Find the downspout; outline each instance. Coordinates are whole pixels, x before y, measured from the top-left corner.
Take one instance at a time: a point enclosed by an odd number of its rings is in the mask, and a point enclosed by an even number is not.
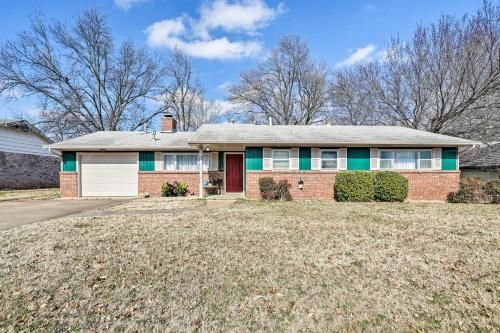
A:
[[[204,197],[203,188],[203,146],[201,145],[199,145],[198,159],[199,167],[199,197],[202,198]]]

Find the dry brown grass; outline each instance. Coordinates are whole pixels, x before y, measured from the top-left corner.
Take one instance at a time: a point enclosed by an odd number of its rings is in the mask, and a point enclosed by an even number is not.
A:
[[[65,219],[29,225],[0,233],[0,331],[105,331],[264,331],[498,331],[500,319],[500,207],[491,205],[406,204],[341,204],[318,202],[274,204],[242,201],[229,208],[178,213]]]
[[[0,191],[0,201],[17,200],[29,200],[50,199],[54,199],[59,197],[59,188],[53,188],[49,189],[43,189],[21,190],[8,190]]]
[[[189,208],[198,207],[206,205],[206,200],[196,198],[188,197],[173,198],[153,197],[154,198],[139,199],[135,199],[122,204],[116,205],[110,208],[109,210],[116,211],[136,211],[159,210],[163,210],[182,209]]]

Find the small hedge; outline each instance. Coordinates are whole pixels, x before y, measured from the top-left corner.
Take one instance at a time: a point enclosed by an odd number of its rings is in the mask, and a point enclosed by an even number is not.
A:
[[[375,200],[379,201],[392,202],[403,202],[407,198],[408,192],[408,179],[402,175],[396,172],[390,171],[382,171],[380,172],[375,172],[373,177],[374,183],[374,196]]]
[[[264,177],[259,179],[259,186],[261,197],[265,200],[271,201],[276,200],[287,201],[291,200],[291,196],[289,190],[291,186],[286,179],[280,179],[277,184],[272,177]]]
[[[173,184],[169,183],[168,182],[163,184],[161,190],[161,195],[166,197],[185,196],[189,194],[190,192],[186,183],[182,182],[178,182],[174,181]]]
[[[500,204],[500,179],[496,179],[488,182],[484,185],[483,190],[487,196],[490,200],[490,202],[496,204]]]
[[[335,197],[337,201],[342,202],[350,201],[351,202],[366,202],[374,200],[374,188],[373,175],[371,172],[361,171],[347,171],[337,174],[335,182]]]
[[[450,203],[480,203],[485,201],[485,196],[483,190],[484,183],[480,178],[476,177],[470,177],[460,181],[459,190],[456,192],[451,194],[448,199]]]

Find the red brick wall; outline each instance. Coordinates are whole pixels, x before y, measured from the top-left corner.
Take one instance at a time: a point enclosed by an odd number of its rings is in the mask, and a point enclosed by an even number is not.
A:
[[[152,172],[139,172],[138,185],[138,192],[141,193],[147,192],[152,196],[161,196],[161,185],[166,182],[173,183],[174,181],[181,182],[185,182],[188,186],[189,191],[195,195],[199,195],[199,172],[195,171],[188,171],[184,172],[174,171],[156,171]],[[224,174],[223,172],[213,171],[203,173],[203,179],[205,180],[223,178]]]
[[[296,171],[279,172],[263,171],[248,171],[246,175],[246,197],[250,199],[256,199],[260,198],[260,193],[258,183],[259,178],[270,176],[277,180],[286,178],[291,185],[290,192],[293,199],[333,199],[334,193],[335,172],[328,172],[308,171],[304,172]],[[459,185],[460,171],[433,171],[429,172],[419,171],[406,171],[401,173],[409,180],[409,189],[408,200],[434,200],[445,201],[449,193],[457,190]],[[298,182],[300,178],[303,180],[304,184],[302,191],[298,187]]]
[[[460,171],[434,171],[430,172],[418,171],[406,171],[401,172],[409,181],[409,187],[408,200],[429,200],[446,201],[449,193],[457,191],[459,187],[460,175]]]
[[[246,176],[246,197],[250,199],[256,199],[260,198],[260,192],[258,182],[261,177],[272,177],[277,181],[281,179],[287,179],[288,183],[291,184],[290,192],[293,199],[333,199],[334,187],[336,172],[312,171],[247,171]],[[299,179],[302,179],[304,183],[302,191],[298,187]]]
[[[77,172],[61,172],[59,173],[60,181],[60,196],[63,198],[71,198],[78,197],[78,176]]]

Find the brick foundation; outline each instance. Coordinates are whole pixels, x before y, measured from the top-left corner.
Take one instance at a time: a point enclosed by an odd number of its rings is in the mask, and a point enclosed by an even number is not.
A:
[[[187,184],[189,191],[195,195],[199,195],[199,172],[195,171],[194,172],[164,171],[156,171],[152,172],[139,172],[138,184],[139,188],[137,192],[142,193],[148,192],[152,196],[161,196],[161,188],[162,184],[167,182],[172,183],[175,181],[180,182],[184,182]],[[224,172],[214,171],[204,172],[203,177],[204,180],[223,178]]]
[[[297,200],[304,199],[334,199],[334,185],[336,172],[300,171],[275,172],[267,171],[248,171],[246,175],[246,197],[250,199],[260,199],[260,194],[258,180],[263,177],[272,177],[276,180],[285,179],[292,185],[290,191],[292,198]],[[450,192],[454,192],[459,188],[460,171],[406,171],[401,173],[409,180],[409,186],[408,201],[430,200],[445,201]],[[304,185],[302,191],[298,187],[298,183],[299,179],[303,179]]]
[[[63,198],[71,198],[78,197],[78,174],[75,172],[61,172],[59,173],[60,181],[60,196]]]

